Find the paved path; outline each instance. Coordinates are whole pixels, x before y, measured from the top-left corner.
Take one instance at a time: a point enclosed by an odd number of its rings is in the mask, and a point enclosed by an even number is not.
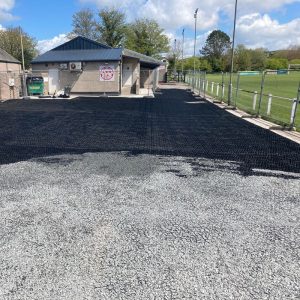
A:
[[[0,105],[0,187],[0,299],[204,299],[298,299],[300,295],[300,271],[299,256],[300,234],[299,209],[300,189],[299,146],[267,131],[249,124],[206,102],[197,101],[183,90],[163,90],[155,100],[95,99],[64,101],[30,101],[8,102]]]

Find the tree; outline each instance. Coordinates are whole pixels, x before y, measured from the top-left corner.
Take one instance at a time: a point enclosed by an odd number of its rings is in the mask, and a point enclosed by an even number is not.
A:
[[[0,48],[4,50],[17,59],[22,62],[21,39],[21,34],[22,34],[24,53],[25,68],[27,69],[29,67],[32,60],[37,54],[36,47],[37,43],[33,37],[31,37],[26,33],[19,27],[12,27],[5,30],[0,30]]]
[[[100,22],[97,26],[97,28],[100,34],[101,41],[112,47],[119,47],[124,44],[127,31],[125,20],[125,14],[121,12],[114,8],[110,8],[108,9],[104,9],[99,12]]]
[[[84,36],[84,37],[96,40],[99,39],[99,35],[96,31],[96,21],[95,21],[93,12],[89,9],[85,9],[75,13],[72,17],[72,23],[73,29],[69,36],[71,38],[78,36]]]
[[[205,45],[200,52],[209,62],[212,67],[214,71],[224,71],[226,67],[227,63],[226,60],[226,55],[231,45],[230,41],[230,37],[227,34],[220,30],[213,30],[209,35],[206,41]]]
[[[127,48],[141,53],[150,56],[156,57],[160,57],[160,53],[167,52],[170,50],[169,44],[169,40],[167,36],[163,33],[164,31],[155,20],[145,19],[139,19],[133,23],[128,26],[127,33],[127,39],[125,45]]]
[[[264,70],[266,66],[267,57],[266,50],[262,48],[257,48],[259,49],[252,49],[250,50],[251,60],[251,66],[252,70]]]
[[[238,45],[235,50],[234,69],[236,71],[241,71],[250,70],[251,68],[251,55],[249,50],[243,45]]]
[[[211,72],[212,70],[212,68],[210,64],[207,59],[196,57],[195,58],[195,66],[196,70],[206,71]],[[190,71],[194,69],[194,57],[188,57],[190,58],[185,58],[183,61],[184,71]],[[181,59],[178,63],[178,67],[181,68],[181,64],[182,60]]]
[[[288,68],[288,60],[283,58],[269,58],[271,59],[267,59],[266,64],[266,68],[269,69],[273,70],[286,69]]]
[[[230,37],[224,32],[220,30],[213,30],[209,35],[204,46],[200,52],[203,56],[209,60],[212,66],[215,71],[219,71],[224,70],[226,64],[225,57],[224,57],[231,45],[230,41]]]

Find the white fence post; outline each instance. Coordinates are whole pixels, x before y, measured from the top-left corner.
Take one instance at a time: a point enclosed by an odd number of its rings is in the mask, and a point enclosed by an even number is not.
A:
[[[203,86],[203,92],[205,88],[205,80],[203,80],[203,84],[202,88]]]
[[[212,82],[211,85],[211,92],[213,95],[214,87],[214,82]]]
[[[216,95],[218,98],[219,94],[219,83],[217,83]]]
[[[206,91],[208,91],[208,89],[209,81],[207,79],[206,84]]]
[[[222,84],[222,100],[224,98],[225,92],[225,84]]]
[[[272,99],[272,94],[270,94],[268,96],[268,100],[267,113],[268,117],[271,113]]]
[[[256,106],[256,105],[258,93],[259,92],[255,91],[253,97],[253,107],[252,107],[255,112]]]
[[[290,120],[290,124],[293,124],[294,123],[296,110],[297,104],[297,100],[298,102],[297,98],[294,98],[293,101],[291,112]]]

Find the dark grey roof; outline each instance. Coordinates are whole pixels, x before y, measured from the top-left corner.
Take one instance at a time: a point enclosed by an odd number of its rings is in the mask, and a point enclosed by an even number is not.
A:
[[[140,53],[127,49],[123,49],[123,54],[124,56],[138,58],[142,64],[143,64],[146,66],[154,66],[154,67],[158,66],[162,64],[162,62],[149,56],[144,55]]]
[[[7,62],[20,64],[20,62],[12,56],[5,51],[6,50],[0,49],[0,62]]]
[[[32,61],[32,64],[43,63],[65,62],[76,61],[120,61],[122,56],[122,49],[118,48],[114,48],[110,49],[105,49],[83,50],[51,50],[39,56]]]
[[[101,49],[109,49],[113,48],[105,44],[97,42],[82,36],[77,36],[69,41],[62,44],[51,50],[54,50],[52,51],[69,50],[82,50]]]
[[[147,67],[154,68],[162,64],[160,61],[153,58],[128,49],[112,48],[106,45],[86,38],[81,36],[75,38],[45,53],[39,56],[32,61],[32,64],[43,63],[54,63],[76,61],[120,61],[123,56],[136,58],[140,60],[142,67]]]

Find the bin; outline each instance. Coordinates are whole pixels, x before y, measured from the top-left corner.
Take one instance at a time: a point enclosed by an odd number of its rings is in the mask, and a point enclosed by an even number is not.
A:
[[[26,83],[27,87],[28,95],[43,95],[44,91],[44,82],[43,77],[37,76],[31,76],[26,78]]]

